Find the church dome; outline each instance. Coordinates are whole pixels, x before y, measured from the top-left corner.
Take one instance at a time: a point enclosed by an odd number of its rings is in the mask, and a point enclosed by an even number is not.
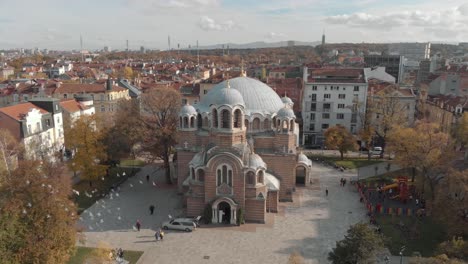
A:
[[[251,153],[249,159],[249,167],[253,169],[257,169],[261,167],[262,168],[266,168],[266,165],[262,158],[258,155],[254,153]]]
[[[292,105],[294,104],[291,98],[290,98],[286,96],[282,97],[281,99],[284,104]]]
[[[234,105],[237,104],[243,104],[246,113],[262,113],[271,114],[275,113],[282,108],[284,104],[281,99],[274,90],[267,85],[255,79],[244,77],[239,77],[228,80],[230,88],[226,88],[226,81],[220,83],[213,87],[201,101],[197,106],[200,110],[205,111],[209,110],[210,105],[215,104],[219,105],[224,104]],[[231,90],[228,92],[224,91],[226,90]]]
[[[196,115],[197,113],[196,109],[191,105],[187,104],[185,105],[181,108],[181,109],[179,113],[180,116],[187,115]]]
[[[279,118],[295,118],[295,115],[292,109],[288,107],[285,106],[278,111],[277,116]]]
[[[312,166],[312,161],[305,155],[301,152],[298,156],[298,163],[301,163],[306,164],[310,166]]]

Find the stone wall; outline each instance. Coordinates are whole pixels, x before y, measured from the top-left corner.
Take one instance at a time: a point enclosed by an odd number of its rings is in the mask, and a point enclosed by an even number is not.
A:
[[[245,204],[245,221],[248,222],[265,223],[266,201],[267,200],[261,199],[246,199]]]

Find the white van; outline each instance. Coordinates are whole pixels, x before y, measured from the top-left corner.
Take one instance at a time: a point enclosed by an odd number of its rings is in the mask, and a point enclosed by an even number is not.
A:
[[[374,147],[372,151],[372,155],[381,155],[382,151],[382,147]]]

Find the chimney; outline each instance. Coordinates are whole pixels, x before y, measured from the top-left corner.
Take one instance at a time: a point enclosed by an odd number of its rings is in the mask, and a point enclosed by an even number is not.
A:
[[[110,78],[108,78],[106,82],[106,89],[107,91],[111,91],[112,89],[112,82]]]

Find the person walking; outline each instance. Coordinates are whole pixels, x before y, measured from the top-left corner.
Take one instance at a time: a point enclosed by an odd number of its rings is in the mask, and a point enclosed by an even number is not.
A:
[[[328,189],[326,189],[325,194],[326,192],[326,196],[328,196]]]
[[[149,210],[150,211],[150,215],[153,215],[155,208],[155,206],[154,205],[150,205]]]
[[[137,229],[137,231],[140,231],[141,225],[140,220],[137,220],[136,223],[136,225],[135,225]]]
[[[160,232],[160,237],[161,241],[163,241],[164,235],[165,235],[163,231],[161,229],[159,230]]]
[[[157,242],[160,238],[160,232],[158,229],[155,234],[155,239]]]
[[[145,176],[147,177],[146,178],[147,182],[149,182],[150,178],[149,174]]]

